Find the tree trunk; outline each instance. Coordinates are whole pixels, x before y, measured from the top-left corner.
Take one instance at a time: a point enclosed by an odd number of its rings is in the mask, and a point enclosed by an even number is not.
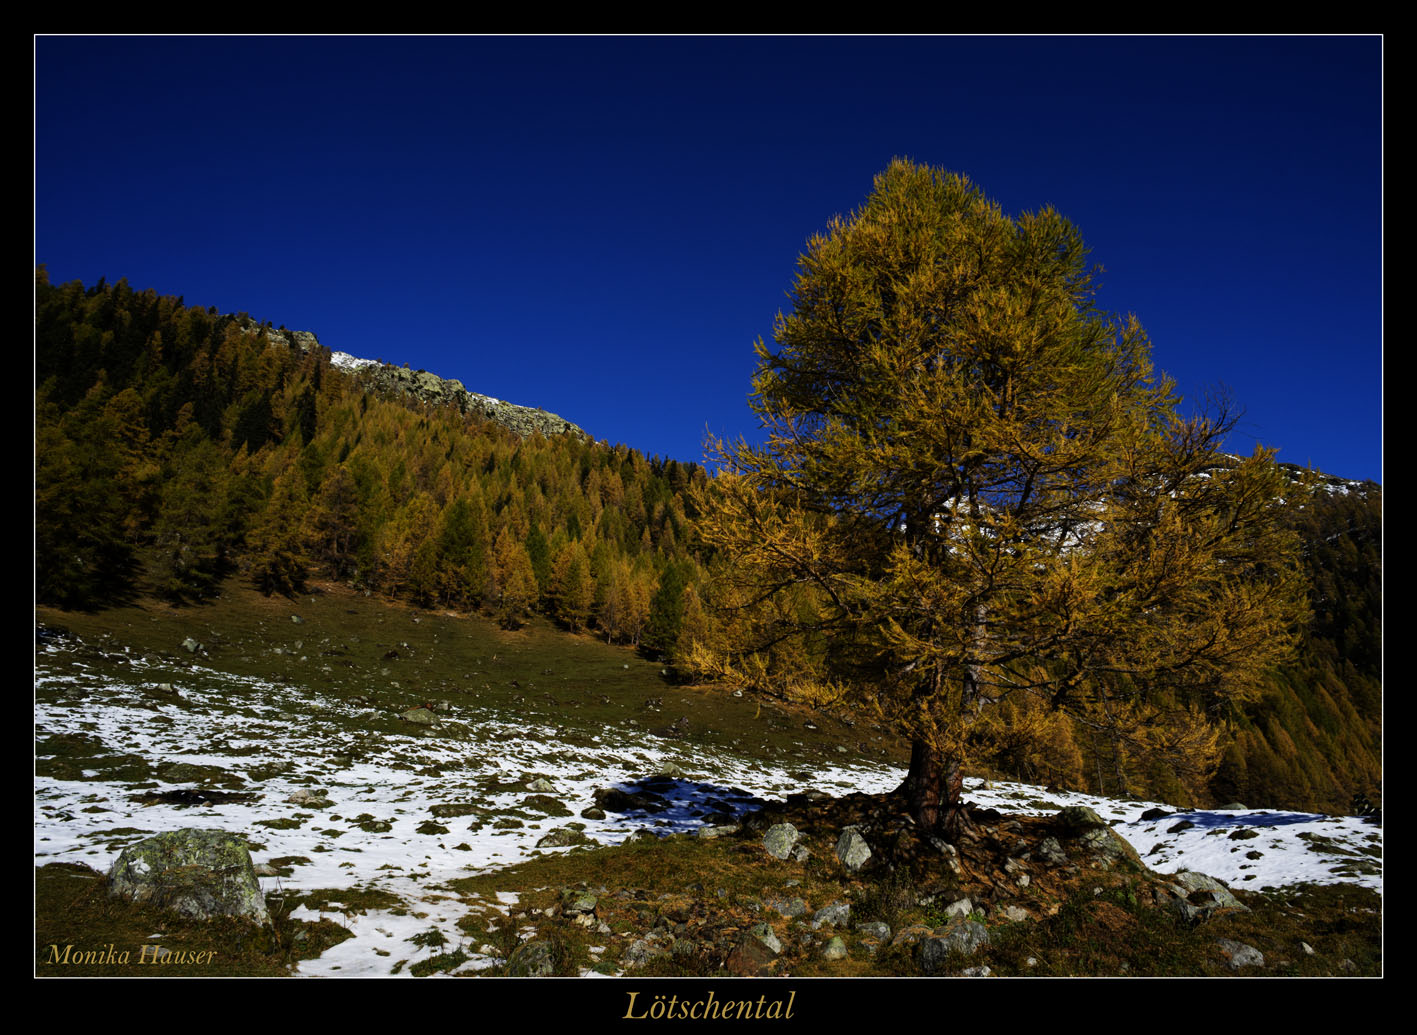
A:
[[[913,741],[910,769],[898,792],[906,794],[910,813],[923,831],[936,834],[953,844],[965,830],[973,828],[962,800],[963,776],[960,759],[944,757],[919,738]]]

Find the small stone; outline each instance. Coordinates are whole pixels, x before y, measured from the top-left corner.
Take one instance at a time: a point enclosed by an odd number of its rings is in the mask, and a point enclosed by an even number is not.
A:
[[[843,939],[839,936],[834,936],[823,949],[821,955],[824,960],[835,960],[847,958],[848,953],[846,945]]]
[[[963,976],[976,977],[986,977],[991,975],[992,971],[990,967],[985,964],[980,966],[966,968],[961,971]]]
[[[804,915],[807,911],[807,907],[805,901],[799,897],[789,899],[783,898],[771,898],[766,901],[766,905],[785,917],[792,918]]]
[[[856,924],[856,931],[865,937],[886,941],[891,938],[891,929],[888,924],[881,921],[871,921]]]
[[[1300,946],[1305,954],[1311,956],[1315,955],[1315,951],[1313,947],[1306,942],[1301,941]]]
[[[974,906],[970,899],[966,896],[949,904],[944,910],[945,916],[951,919],[958,919],[967,918],[974,910]]]
[[[527,789],[534,792],[545,793],[554,793],[557,787],[548,780],[540,777],[533,780],[527,785]]]

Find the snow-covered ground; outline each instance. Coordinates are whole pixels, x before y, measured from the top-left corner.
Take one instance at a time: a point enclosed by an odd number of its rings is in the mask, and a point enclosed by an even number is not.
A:
[[[246,835],[257,863],[297,857],[291,876],[262,878],[268,891],[375,888],[397,896],[405,906],[346,916],[333,900],[326,908],[355,935],[299,969],[305,974],[374,975],[427,953],[408,940],[436,928],[452,946],[464,940],[455,922],[476,906],[450,892],[447,881],[527,859],[539,839],[574,820],[600,844],[618,843],[642,826],[661,832],[695,829],[713,812],[743,813],[761,799],[806,789],[785,767],[674,741],[647,741],[636,728],[600,727],[566,739],[556,728],[472,706],[462,707],[430,731],[409,725],[371,734],[358,720],[367,709],[295,688],[195,667],[174,697],[154,693],[141,661],[131,663],[132,679],[99,675],[55,645],[36,655],[36,742],[81,735],[102,746],[91,769],[34,779],[35,863],[68,860],[107,870],[123,848],[153,834],[185,827],[221,828]],[[1195,868],[1242,889],[1349,881],[1380,889],[1381,828],[1362,819],[1270,811],[1197,811],[1145,822],[1140,815],[1156,803],[1123,802],[1014,784],[967,782],[967,797],[978,804],[1021,814],[1046,814],[1071,803],[1092,806],[1161,873]],[[667,791],[675,806],[656,814],[612,814],[601,820],[579,818],[597,789],[663,772],[674,774]],[[160,771],[172,763],[215,768],[225,788],[254,798],[217,805],[143,804],[157,792],[194,786],[190,775],[164,782]],[[904,774],[888,766],[846,763],[813,769],[810,786],[832,793],[889,791]],[[138,756],[151,772],[104,773],[120,767],[114,755]],[[327,803],[299,804],[286,800],[298,791],[324,790]],[[545,814],[556,802],[571,813],[557,818]]]

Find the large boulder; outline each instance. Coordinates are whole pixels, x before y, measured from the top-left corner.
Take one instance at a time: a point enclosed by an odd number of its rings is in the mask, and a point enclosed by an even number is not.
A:
[[[1206,921],[1218,915],[1229,912],[1249,912],[1248,908],[1221,882],[1203,873],[1185,870],[1170,876],[1171,888],[1177,895],[1174,905],[1176,912],[1185,920]]]
[[[248,918],[264,925],[271,921],[246,843],[241,837],[221,830],[187,828],[154,836],[124,850],[110,871],[110,895],[204,919],[225,915]]]
[[[1075,851],[1092,857],[1092,861],[1100,868],[1109,869],[1118,864],[1144,872],[1146,868],[1134,847],[1117,833],[1093,810],[1084,806],[1069,806],[1060,810],[1053,818],[1053,826]]]

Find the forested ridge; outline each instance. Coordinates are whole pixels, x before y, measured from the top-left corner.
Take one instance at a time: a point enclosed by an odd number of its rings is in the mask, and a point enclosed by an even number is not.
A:
[[[735,601],[717,596],[714,558],[695,542],[697,506],[710,481],[702,467],[568,435],[523,437],[484,418],[375,389],[366,374],[332,365],[326,348],[293,349],[288,335],[245,314],[224,314],[119,283],[51,285],[42,267],[35,278],[35,590],[38,603],[73,609],[96,608],[148,593],[196,605],[231,577],[245,578],[267,593],[293,593],[318,580],[336,580],[425,606],[484,612],[511,628],[539,611],[563,625],[663,656],[686,679],[703,674],[703,657],[729,649],[730,630],[713,617]],[[1179,774],[1094,737],[1062,716],[1020,712],[983,756],[1001,774],[1108,793],[1150,795],[1181,803],[1347,810],[1355,792],[1376,797],[1381,777],[1381,489],[1367,483],[1295,498],[1289,514],[1303,540],[1312,614],[1298,658],[1273,674],[1259,698],[1233,710],[1227,738],[1196,746],[1196,771]],[[784,638],[740,667],[782,693],[822,703],[820,643]],[[773,606],[810,608],[809,590],[803,589]]]

